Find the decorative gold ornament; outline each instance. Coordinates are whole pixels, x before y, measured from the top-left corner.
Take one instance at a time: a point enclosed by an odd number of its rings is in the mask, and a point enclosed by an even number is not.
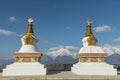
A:
[[[87,42],[88,40],[88,45],[91,46],[96,46],[97,40],[94,36],[91,29],[91,20],[89,19],[87,20],[87,24],[86,35],[84,36],[88,37]]]
[[[97,42],[97,39],[93,36],[89,36],[87,40],[88,42],[88,46],[96,46]]]
[[[91,23],[90,19],[88,19],[87,24],[86,35],[85,34],[86,38],[88,36],[94,35],[93,34],[91,30]]]
[[[31,16],[28,20],[29,23],[33,22],[33,18],[32,20]]]
[[[89,18],[87,21],[87,26],[91,26],[91,20]]]
[[[33,19],[30,17],[28,20],[28,28],[24,38],[23,38],[25,46],[26,45],[30,45],[34,44],[35,41],[34,34],[32,26],[33,27],[32,21],[33,23]]]
[[[23,38],[25,46],[26,45],[30,45],[34,44],[35,38],[34,39],[33,35],[29,34],[26,34],[24,38]]]
[[[32,26],[33,27],[32,21],[33,23],[33,19],[31,18],[29,18],[28,21],[28,28],[26,33],[34,33],[33,30]]]

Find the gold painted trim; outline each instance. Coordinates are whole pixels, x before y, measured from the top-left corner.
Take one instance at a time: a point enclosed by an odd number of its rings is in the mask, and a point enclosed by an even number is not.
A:
[[[88,44],[88,46],[96,46],[97,42],[98,42],[96,38],[93,36],[89,36],[88,40],[87,38]],[[94,43],[91,43],[91,39],[95,40],[94,41]]]
[[[35,41],[35,39],[31,33],[29,34],[28,32],[23,39],[24,40],[24,44],[27,45],[32,45]],[[27,42],[27,39],[30,38],[30,42]]]

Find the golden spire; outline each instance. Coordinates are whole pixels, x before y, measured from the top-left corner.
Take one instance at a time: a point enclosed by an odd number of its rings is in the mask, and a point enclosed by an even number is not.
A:
[[[91,20],[89,19],[87,20],[87,24],[86,35],[84,36],[89,36],[93,35],[91,29]]]
[[[30,17],[28,20],[28,28],[26,33],[34,33],[33,30],[32,25],[33,27],[32,21],[33,23],[33,19]]]
[[[91,20],[89,19],[87,20],[87,24],[86,35],[84,36],[88,37],[88,45],[91,46],[96,46],[96,45],[98,41],[96,38],[95,36],[94,38],[94,36],[91,29]]]

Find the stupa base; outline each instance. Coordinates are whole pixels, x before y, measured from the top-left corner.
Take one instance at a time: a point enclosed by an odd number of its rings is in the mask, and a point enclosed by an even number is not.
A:
[[[21,62],[15,62],[15,63],[8,65],[7,65],[6,69],[3,69],[3,76],[19,76],[32,75],[46,75],[46,71],[47,73],[46,68],[44,68],[44,65],[43,65],[38,62],[28,62],[30,63],[26,62],[27,63],[23,62],[25,63]]]
[[[113,68],[113,66],[108,64],[104,62],[97,63],[95,62],[88,62],[82,63],[84,62],[80,62],[78,63],[73,65],[72,69],[71,67],[71,72],[75,73],[77,75],[117,75],[117,70]]]

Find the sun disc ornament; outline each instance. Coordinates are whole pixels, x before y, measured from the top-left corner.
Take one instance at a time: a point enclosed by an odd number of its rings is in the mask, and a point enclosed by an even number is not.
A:
[[[29,23],[33,22],[33,18],[32,20],[31,16],[28,20]]]

